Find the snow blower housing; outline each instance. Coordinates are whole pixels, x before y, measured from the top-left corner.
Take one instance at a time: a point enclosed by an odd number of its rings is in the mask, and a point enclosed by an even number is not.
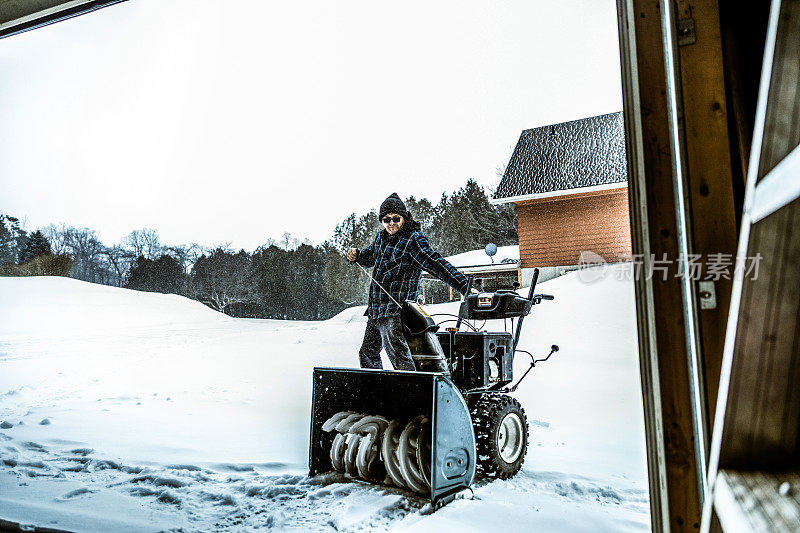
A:
[[[314,475],[334,470],[355,478],[404,488],[429,497],[435,508],[453,499],[458,492],[470,486],[476,474],[489,477],[510,478],[520,470],[527,450],[528,438],[527,418],[519,402],[510,395],[537,362],[547,360],[558,348],[555,344],[547,358],[535,360],[513,387],[508,386],[513,380],[513,363],[523,320],[535,305],[554,296],[534,293],[539,273],[535,270],[528,297],[521,296],[513,289],[470,294],[472,280],[460,308],[456,327],[443,331],[418,304],[406,301],[402,316],[404,331],[417,371],[396,371],[332,368],[314,368],[309,473]],[[460,331],[464,320],[512,319],[512,333],[479,331],[468,321],[468,331]]]

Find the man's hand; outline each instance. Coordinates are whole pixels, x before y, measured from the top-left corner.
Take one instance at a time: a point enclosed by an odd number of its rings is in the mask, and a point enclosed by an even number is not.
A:
[[[355,261],[358,255],[358,251],[356,248],[352,248],[347,251],[346,257],[348,261]]]
[[[476,294],[480,293],[480,291],[473,287],[472,289],[471,287],[471,294]]]

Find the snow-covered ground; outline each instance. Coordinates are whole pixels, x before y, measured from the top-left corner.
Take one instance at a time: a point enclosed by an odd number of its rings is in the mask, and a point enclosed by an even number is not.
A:
[[[556,300],[536,307],[524,326],[520,347],[544,356],[553,342],[562,350],[532,372],[516,393],[531,421],[531,446],[522,472],[512,480],[476,483],[474,499],[457,500],[432,514],[424,501],[404,492],[331,476],[306,477],[312,367],[317,366],[355,366],[364,326],[363,307],[350,309],[323,323],[232,319],[185,298],[94,285],[66,278],[0,278],[0,521],[76,531],[348,530],[438,531],[508,531],[641,531],[649,528],[647,483],[634,316],[633,284],[610,275],[624,265],[607,269],[608,277],[585,284],[575,272],[540,285],[540,291],[555,294]],[[457,312],[453,303],[427,307],[430,313]],[[529,366],[524,355],[517,356],[515,376]]]

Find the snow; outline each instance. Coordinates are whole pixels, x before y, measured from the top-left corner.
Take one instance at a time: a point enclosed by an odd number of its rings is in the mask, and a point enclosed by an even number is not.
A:
[[[518,263],[520,259],[519,245],[511,245],[498,247],[495,255],[491,258],[485,253],[484,249],[474,250],[447,257],[447,261],[458,268],[506,263]]]
[[[0,520],[57,529],[110,532],[179,529],[195,531],[274,529],[284,531],[483,531],[496,529],[500,519],[507,530],[640,531],[650,528],[632,283],[615,278],[631,265],[605,267],[605,276],[589,283],[575,272],[541,284],[539,292],[554,293],[556,300],[536,306],[524,325],[520,346],[542,358],[554,342],[562,349],[547,362],[537,365],[516,393],[531,421],[531,446],[522,472],[512,480],[475,483],[474,497],[458,500],[433,513],[426,501],[399,490],[362,483],[333,474],[307,477],[311,378],[313,366],[355,366],[365,322],[364,307],[351,308],[324,322],[231,319],[187,298],[94,285],[66,278],[0,278]],[[427,306],[430,313],[456,313],[458,303]],[[514,374],[520,377],[528,366],[525,354],[517,355]],[[502,330],[502,322],[486,326]]]

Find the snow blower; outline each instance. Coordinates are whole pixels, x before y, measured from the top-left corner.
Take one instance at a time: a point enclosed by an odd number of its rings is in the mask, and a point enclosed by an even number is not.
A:
[[[506,479],[512,477],[521,469],[527,450],[529,433],[526,415],[520,403],[510,395],[538,362],[545,361],[559,348],[553,344],[550,354],[542,359],[531,358],[531,365],[514,386],[512,368],[523,321],[535,304],[554,299],[552,295],[534,294],[539,272],[536,268],[527,298],[510,289],[471,294],[472,277],[454,327],[439,332],[439,325],[415,302],[404,302],[402,316],[405,333],[417,371],[394,371],[342,368],[314,368],[309,461],[310,475],[336,471],[352,478],[398,487],[429,498],[435,509],[454,499],[457,494],[471,485],[475,476]],[[490,332],[478,330],[472,320],[511,319],[511,332]]]

